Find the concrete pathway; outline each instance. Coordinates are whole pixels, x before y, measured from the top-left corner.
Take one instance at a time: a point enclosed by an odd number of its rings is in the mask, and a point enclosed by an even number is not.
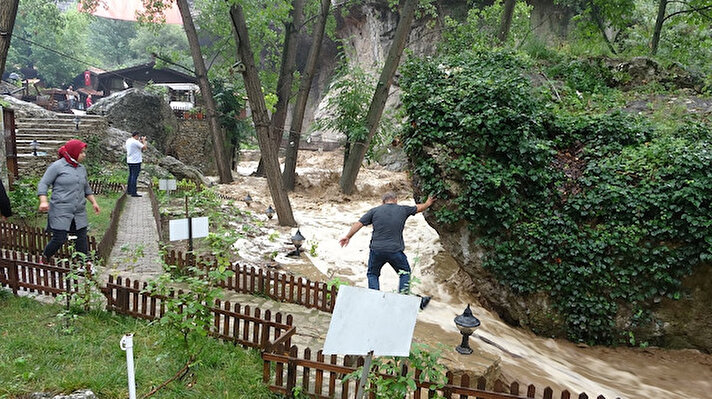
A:
[[[133,279],[147,280],[161,274],[163,270],[160,260],[159,247],[159,239],[156,222],[153,214],[150,199],[147,193],[143,192],[141,197],[127,197],[120,217],[116,241],[109,258],[106,269],[101,273],[119,275]]]

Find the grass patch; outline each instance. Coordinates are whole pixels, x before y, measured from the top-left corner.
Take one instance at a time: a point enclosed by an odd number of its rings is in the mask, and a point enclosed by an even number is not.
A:
[[[101,213],[97,216],[94,212],[91,203],[87,201],[86,206],[88,216],[89,226],[88,234],[94,236],[100,241],[110,224],[111,213],[115,206],[118,199],[122,193],[105,193],[107,194],[94,195],[101,209]],[[45,228],[47,224],[47,215],[36,212],[29,217],[22,217],[19,215],[8,218],[8,222],[31,227]],[[34,200],[37,201],[32,206],[36,209],[39,204],[39,200]]]
[[[134,332],[134,356],[138,397],[144,395],[179,371],[187,359],[182,348],[170,344],[178,340],[158,327],[136,319],[114,315],[101,311],[90,312],[72,321],[72,333],[66,333],[65,324],[56,317],[63,309],[58,305],[46,305],[27,298],[15,297],[0,289],[0,365],[0,398],[22,397],[32,392],[40,391],[66,394],[78,389],[90,389],[100,398],[127,398],[127,376],[125,354],[119,347],[119,341],[125,333]],[[209,338],[201,338],[207,340],[196,364],[183,380],[173,382],[152,397],[159,398],[276,398],[261,382],[262,363],[259,352],[238,347]]]

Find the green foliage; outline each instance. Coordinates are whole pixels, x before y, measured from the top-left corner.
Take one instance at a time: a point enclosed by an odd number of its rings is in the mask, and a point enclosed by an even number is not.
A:
[[[14,28],[12,45],[9,50],[6,71],[18,70],[23,67],[36,68],[42,78],[51,86],[65,86],[78,74],[85,69],[85,54],[87,54],[87,37],[86,33],[89,23],[89,17],[74,10],[62,13],[54,2],[50,2],[43,0],[21,0]]]
[[[365,391],[374,394],[377,399],[388,399],[405,397],[416,389],[416,371],[420,371],[418,382],[429,382],[429,398],[443,398],[436,390],[442,388],[447,381],[445,374],[447,369],[437,362],[443,349],[434,350],[426,345],[414,343],[410,354],[408,358],[387,356],[374,358],[368,374],[368,380]],[[346,376],[346,379],[351,379],[359,381],[363,371],[363,366],[356,371]],[[408,366],[408,373],[402,373],[404,364]]]
[[[459,52],[481,48],[485,49],[491,47],[493,43],[497,43],[497,34],[503,9],[503,0],[497,0],[491,6],[475,7],[470,8],[465,21],[460,22],[448,16],[444,17],[445,27],[443,34],[443,39],[439,44],[439,51],[444,54],[454,54]],[[511,26],[507,41],[504,45],[512,47],[520,45],[530,38],[530,13],[532,7],[523,2],[517,2],[513,13]]]
[[[37,215],[38,200],[37,195],[37,185],[39,181],[39,178],[34,177],[32,178],[21,178],[13,183],[13,189],[7,193],[12,207],[13,215],[13,219],[21,223],[26,221],[29,219],[34,219]]]
[[[404,134],[405,148],[424,191],[449,201],[435,213],[442,223],[467,222],[486,254],[482,265],[519,294],[548,293],[564,320],[570,339],[598,343],[625,342],[627,337],[614,334],[614,325],[621,302],[645,309],[656,297],[678,295],[681,279],[690,273],[694,265],[712,260],[712,223],[709,199],[712,194],[712,177],[709,173],[711,136],[708,124],[683,120],[677,129],[654,130],[644,121],[619,113],[583,115],[545,106],[526,78],[528,61],[506,51],[463,53],[436,59],[410,59],[403,67],[401,83],[409,125]],[[593,91],[601,89],[584,73],[570,82]],[[647,321],[630,318],[628,326]]]
[[[315,122],[314,129],[330,129],[338,131],[346,136],[346,158],[353,143],[366,141],[369,134],[365,120],[375,90],[376,78],[357,64],[351,65],[345,57],[339,66],[327,95],[326,108],[330,115]],[[367,160],[375,160],[385,151],[385,147],[391,143],[396,132],[395,120],[391,114],[385,113],[382,117],[378,129],[371,142],[366,155]]]

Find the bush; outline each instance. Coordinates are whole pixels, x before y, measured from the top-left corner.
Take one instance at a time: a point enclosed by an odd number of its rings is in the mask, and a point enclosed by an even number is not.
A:
[[[405,63],[401,83],[409,125],[404,134],[405,148],[424,191],[450,201],[435,213],[442,223],[466,222],[477,238],[475,242],[487,251],[482,264],[517,294],[547,293],[565,320],[569,339],[594,343],[613,343],[626,339],[614,326],[620,303],[635,310],[648,309],[652,300],[660,296],[679,297],[681,279],[690,273],[693,266],[712,259],[711,205],[712,177],[709,173],[711,136],[708,125],[684,121],[676,131],[652,129],[646,122],[623,114],[575,115],[547,108],[526,79],[527,61],[512,53],[501,51],[484,51],[426,60],[412,58]],[[640,320],[631,318],[626,324],[631,327]]]

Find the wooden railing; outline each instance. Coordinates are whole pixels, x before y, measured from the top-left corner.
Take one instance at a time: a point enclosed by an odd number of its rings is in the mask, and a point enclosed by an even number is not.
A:
[[[51,238],[51,233],[42,228],[23,226],[0,221],[0,248],[36,255],[42,254],[45,247]],[[64,244],[57,253],[56,257],[62,258],[66,258],[70,256],[69,247]],[[89,251],[96,251],[98,247],[96,238],[92,236],[88,236]]]
[[[358,387],[358,379],[345,379],[345,376],[355,371],[364,364],[364,358],[360,356],[346,356],[340,359],[335,355],[326,356],[319,350],[313,359],[311,349],[306,348],[300,358],[297,346],[292,346],[288,351],[281,348],[273,353],[266,351],[262,352],[263,366],[263,381],[271,391],[291,397],[295,388],[299,388],[302,394],[312,398],[326,399],[331,398],[354,398]],[[447,382],[435,391],[445,398],[472,399],[526,399],[533,398],[552,399],[556,398],[565,399],[589,399],[586,393],[575,395],[564,389],[557,397],[551,388],[547,387],[539,391],[534,385],[521,386],[516,382],[507,385],[498,379],[492,384],[490,390],[486,389],[488,381],[483,377],[472,379],[467,373],[457,377],[451,372],[446,372]],[[435,384],[428,381],[420,382],[420,373],[416,371],[415,378],[416,388],[411,398],[418,399],[432,397],[430,387]],[[402,375],[406,375],[408,371],[405,365],[402,370]],[[375,399],[375,393],[365,396]],[[606,399],[601,394],[596,399]]]
[[[97,195],[105,193],[114,192],[120,192],[125,191],[125,186],[120,183],[100,181],[98,180],[89,180],[89,185],[93,192]]]
[[[0,249],[0,286],[9,287],[16,296],[20,291],[55,296],[67,292],[77,285],[75,281],[69,281],[68,278],[71,271],[66,263],[55,264],[51,259],[48,263],[40,263],[40,255],[32,255],[4,249]]]
[[[258,308],[252,310],[250,306],[243,306],[217,300],[211,310],[213,314],[214,322],[210,335],[217,338],[244,346],[259,348],[265,350],[271,350],[277,345],[290,345],[292,336],[296,331],[291,314],[285,317],[280,313],[276,313],[273,321],[270,309],[263,312]],[[165,301],[176,294],[172,292],[168,297],[152,294],[146,291],[147,283],[109,276],[109,280],[102,291],[107,299],[107,310],[141,319],[154,320],[162,317],[165,313]],[[182,295],[182,290],[177,292]]]
[[[332,312],[335,304],[338,288],[322,282],[316,282],[300,277],[295,279],[295,276],[259,268],[242,266],[236,263],[229,268],[235,274],[220,284],[222,288],[240,293],[256,294],[266,296],[277,301],[298,304],[309,308],[313,308],[330,313]],[[173,265],[181,269],[192,266],[203,269],[207,267],[213,267],[217,262],[204,258],[196,257],[189,254],[184,254],[172,250],[164,255],[165,264]]]

